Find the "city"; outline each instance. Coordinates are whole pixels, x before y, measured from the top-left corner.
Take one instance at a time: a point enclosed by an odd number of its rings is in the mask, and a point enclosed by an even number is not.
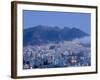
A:
[[[43,68],[55,68],[59,67],[57,68],[62,67],[78,67],[87,66],[91,66],[91,59],[90,55],[91,57],[90,47],[87,47],[80,43],[81,42],[69,41],[65,41],[63,42],[55,43],[51,43],[39,45],[29,45],[24,47],[23,50],[23,69],[28,69]]]

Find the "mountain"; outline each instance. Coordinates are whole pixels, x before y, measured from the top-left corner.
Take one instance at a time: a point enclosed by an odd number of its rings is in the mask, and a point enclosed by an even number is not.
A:
[[[23,42],[24,40],[23,44],[26,45],[30,44],[33,45],[38,45],[51,42],[55,42],[66,41],[64,40],[68,41],[73,40],[77,38],[81,38],[86,36],[90,36],[88,34],[84,32],[79,29],[75,28],[63,27],[65,28],[59,28],[58,26],[52,27],[48,26],[38,25],[39,26],[35,26],[31,28],[25,29],[23,31]]]

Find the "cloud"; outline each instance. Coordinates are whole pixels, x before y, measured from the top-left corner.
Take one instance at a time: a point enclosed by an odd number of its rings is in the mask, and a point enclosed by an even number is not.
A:
[[[86,36],[86,37],[74,39],[73,41],[83,43],[89,43],[90,41],[90,36]]]

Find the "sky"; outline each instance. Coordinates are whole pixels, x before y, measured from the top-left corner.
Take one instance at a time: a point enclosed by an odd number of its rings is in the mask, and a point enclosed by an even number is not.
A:
[[[69,27],[71,28],[75,27],[89,34],[90,33],[90,29],[91,23],[90,24],[91,18],[91,14],[89,13],[82,13],[68,12],[57,12],[45,11],[41,11],[27,10],[23,10],[23,25],[24,29],[32,27],[39,25],[45,25],[54,27],[55,26],[59,26],[61,28],[65,27]]]

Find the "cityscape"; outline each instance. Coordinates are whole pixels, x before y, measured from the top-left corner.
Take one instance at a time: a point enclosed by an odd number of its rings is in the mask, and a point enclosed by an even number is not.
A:
[[[27,10],[23,10],[23,68],[24,70],[31,69],[39,69],[51,68],[76,67],[80,67],[91,66],[91,27],[91,15],[90,13],[68,12],[47,11],[41,11]]]
[[[32,46],[30,45],[23,48],[23,55],[24,53],[23,57],[24,55],[23,60],[23,69],[27,69],[42,68],[50,68],[65,67],[78,67],[87,66],[91,66],[91,59],[90,48],[89,46],[85,46],[79,42],[73,41],[63,41],[65,42],[61,42],[56,44],[57,43],[52,43],[41,45],[36,45]]]

